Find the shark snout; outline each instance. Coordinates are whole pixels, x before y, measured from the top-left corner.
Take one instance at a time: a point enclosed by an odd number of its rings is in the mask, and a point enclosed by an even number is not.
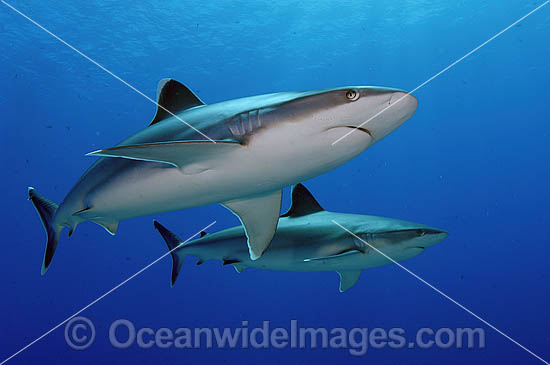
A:
[[[446,231],[434,228],[425,228],[421,230],[421,234],[420,238],[422,242],[421,241],[421,246],[417,246],[420,248],[425,248],[436,244],[446,239],[450,235]]]
[[[410,117],[416,110],[418,105],[418,101],[415,96],[409,93],[404,91],[399,90],[390,94],[390,99],[389,97],[388,105],[392,108],[398,105],[401,107],[403,112]]]
[[[376,113],[370,116],[362,126],[368,130],[373,138],[374,142],[378,141],[388,135],[400,126],[412,116],[418,107],[418,102],[416,97],[405,91],[396,89],[386,89],[385,92],[378,97],[378,105]]]

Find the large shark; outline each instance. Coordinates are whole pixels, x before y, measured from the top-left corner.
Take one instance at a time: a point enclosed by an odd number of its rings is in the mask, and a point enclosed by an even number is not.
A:
[[[280,212],[281,189],[324,173],[348,161],[396,129],[412,115],[418,106],[416,98],[400,90],[375,87],[348,87],[300,92],[284,92],[238,99],[206,105],[184,85],[172,79],[163,79],[158,86],[158,110],[149,126],[124,140],[115,147],[88,153],[100,157],[80,178],[59,206],[29,187],[29,196],[38,212],[48,236],[42,268],[43,274],[51,263],[62,229],[69,228],[69,237],[80,222],[91,221],[100,225],[114,235],[122,219],[216,203],[221,203],[239,217],[245,228],[251,259],[257,259],[266,250],[274,234]],[[356,130],[334,144],[351,130]]]
[[[393,263],[380,252],[393,260],[399,261],[419,255],[428,247],[444,240],[449,235],[445,231],[419,224],[394,219],[364,215],[337,213],[324,210],[304,186],[299,184],[293,188],[291,209],[280,217],[277,229],[269,249],[257,260],[251,260],[243,244],[246,238],[242,225],[210,234],[204,234],[201,238],[185,243],[173,233],[156,221],[153,223],[166,242],[173,260],[171,282],[173,286],[181,269],[184,258],[188,255],[199,257],[199,264],[209,260],[221,260],[224,264],[232,264],[239,273],[248,267],[272,270],[307,272],[336,271],[340,274],[340,293],[350,288],[358,281],[361,270]],[[336,223],[351,231],[353,235],[345,230]]]

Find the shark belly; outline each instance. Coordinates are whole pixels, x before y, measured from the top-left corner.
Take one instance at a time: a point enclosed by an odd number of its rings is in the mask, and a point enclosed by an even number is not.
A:
[[[250,267],[267,270],[287,271],[296,272],[317,272],[336,271],[342,269],[349,269],[364,268],[364,263],[359,259],[351,255],[336,259],[318,260],[311,260],[312,258],[323,257],[329,257],[336,254],[353,250],[355,246],[352,239],[348,237],[342,237],[337,239],[325,240],[314,239],[309,241],[303,236],[293,238],[289,239],[288,235],[280,235],[276,234],[269,249],[258,260],[252,261],[243,261],[243,264]],[[333,224],[329,220],[326,224],[326,226]]]
[[[267,130],[252,138],[249,144],[232,153],[217,156],[205,162],[179,168],[161,163],[142,161],[132,162],[126,167],[106,176],[105,180],[96,186],[84,197],[85,203],[78,206],[90,206],[89,210],[79,215],[86,220],[99,221],[103,220],[118,221],[133,217],[183,209],[215,203],[221,203],[239,198],[252,196],[276,190],[322,174],[344,163],[359,154],[369,146],[370,136],[364,133],[353,133],[341,143],[331,146],[332,142],[347,132],[347,128],[336,128],[308,137],[290,122],[286,127]],[[116,159],[108,158],[102,162],[106,164],[117,163]]]

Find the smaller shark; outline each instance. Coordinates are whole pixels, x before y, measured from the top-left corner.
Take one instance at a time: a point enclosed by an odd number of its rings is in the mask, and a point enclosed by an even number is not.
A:
[[[251,260],[245,245],[246,235],[242,226],[234,227],[210,234],[201,232],[201,238],[185,243],[173,233],[155,220],[154,225],[166,242],[173,260],[171,282],[173,286],[181,269],[184,258],[189,255],[199,257],[198,265],[208,260],[222,260],[224,265],[232,264],[238,273],[249,267],[261,269],[302,272],[314,272],[337,271],[340,276],[340,292],[346,291],[357,282],[363,269],[380,266],[392,263],[381,252],[394,260],[399,261],[419,255],[428,247],[440,242],[448,236],[448,232],[420,224],[382,217],[330,212],[323,209],[307,189],[301,184],[297,184],[292,191],[292,203],[289,211],[280,216],[277,229],[269,249],[258,260]],[[353,236],[333,222],[337,222],[351,231]]]

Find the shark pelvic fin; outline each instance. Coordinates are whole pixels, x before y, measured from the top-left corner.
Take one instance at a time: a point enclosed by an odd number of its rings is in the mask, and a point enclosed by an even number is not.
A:
[[[269,246],[274,235],[277,227],[281,204],[282,190],[277,190],[263,195],[250,198],[223,203],[224,206],[238,216],[244,227],[247,238],[247,243],[249,248],[250,258],[253,260],[259,259]]]
[[[153,221],[155,227],[159,232],[165,241],[171,254],[172,260],[171,287],[173,287],[176,281],[182,266],[184,259],[186,255],[182,255],[179,251],[183,247],[182,242],[183,242],[179,237],[156,221]]]
[[[181,168],[184,173],[192,174],[197,173],[213,168],[217,156],[223,156],[244,147],[237,142],[223,141],[218,141],[215,143],[208,141],[172,141],[168,142],[150,143],[143,144],[120,146],[109,148],[88,153],[87,156],[93,156],[114,157],[145,161],[150,161],[164,163]]]
[[[54,217],[58,208],[57,204],[38,194],[33,187],[28,187],[28,199],[31,200],[41,220],[47,235],[46,249],[45,250],[41,272],[43,276],[50,265],[57,247],[60,236],[63,226],[54,223]]]
[[[233,266],[238,273],[240,273],[246,269],[247,268],[244,264],[240,263],[234,263]]]
[[[116,233],[118,229],[119,223],[119,221],[105,221],[107,220],[99,221],[95,221],[94,219],[94,222],[102,227],[110,234],[114,236]]]
[[[340,281],[339,292],[343,292],[349,289],[357,283],[361,274],[361,270],[351,270],[349,271],[338,271],[338,273],[340,277]]]
[[[285,213],[279,217],[298,217],[303,216],[322,211],[324,210],[307,189],[303,184],[299,183],[293,187],[292,192],[292,201],[290,209]]]
[[[155,124],[171,116],[171,115],[168,111],[174,114],[193,107],[203,105],[204,104],[189,88],[175,80],[166,77],[159,82],[157,90],[157,103],[158,105],[156,113],[150,124],[151,125]]]

